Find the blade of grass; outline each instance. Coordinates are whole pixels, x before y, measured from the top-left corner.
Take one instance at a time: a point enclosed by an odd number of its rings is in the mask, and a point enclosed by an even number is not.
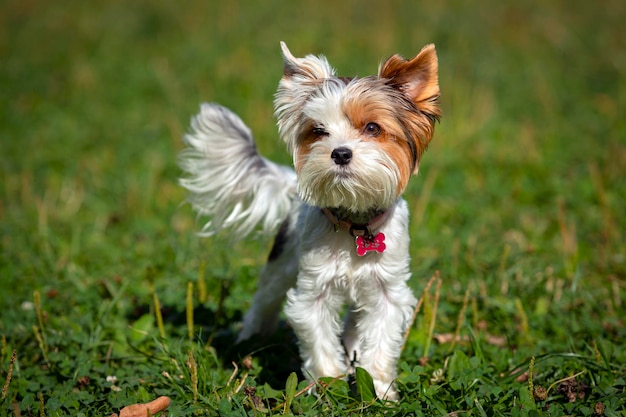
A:
[[[3,401],[6,397],[8,392],[9,386],[11,382],[13,369],[14,364],[17,358],[17,353],[16,349],[13,349],[13,352],[10,361],[7,373],[6,381],[3,387],[1,397],[0,397]]]
[[[427,359],[429,356],[430,348],[433,338],[435,326],[437,318],[437,314],[440,294],[440,290],[442,283],[442,279],[437,275],[437,285],[435,289],[434,298],[432,306],[428,305],[428,315],[425,311],[425,317],[428,327],[426,336],[424,349],[422,357]]]
[[[289,376],[286,383],[285,392],[284,414],[286,415],[290,413],[292,403],[295,397],[298,380],[297,374],[293,371]]]
[[[465,313],[468,305],[469,299],[470,290],[471,289],[467,288],[464,296],[463,303],[458,315],[456,327],[453,339],[448,350],[448,355],[454,349],[457,343],[460,339],[460,335],[462,326],[465,321]]]
[[[439,271],[435,271],[437,272],[431,277],[426,286],[414,310],[409,324],[403,336],[403,345],[401,351],[403,351],[407,341],[408,337],[422,306],[425,296],[429,292],[430,288],[435,280],[439,277]]]
[[[207,292],[205,276],[205,262],[203,259],[200,264],[198,271],[197,283],[198,287],[198,300],[200,304],[204,304],[207,299]]]
[[[163,319],[161,311],[161,307],[158,295],[155,289],[154,284],[150,283],[150,290],[152,293],[155,316],[160,337],[165,340],[166,334],[165,332]]]
[[[194,319],[193,296],[193,283],[189,282],[187,286],[186,305],[186,316],[187,330],[189,341],[192,342],[194,334]]]
[[[190,371],[191,388],[193,395],[193,404],[196,405],[198,398],[198,368],[196,360],[193,353],[192,349],[190,347],[188,354],[187,365]]]

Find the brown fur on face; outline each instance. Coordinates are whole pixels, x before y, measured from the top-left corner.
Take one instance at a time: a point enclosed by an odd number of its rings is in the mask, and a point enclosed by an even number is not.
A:
[[[399,175],[396,192],[399,196],[404,190],[410,178],[411,174],[415,171],[419,156],[421,152],[413,137],[404,125],[402,120],[398,118],[397,109],[394,103],[405,99],[378,80],[372,79],[362,79],[362,82],[356,81],[349,86],[343,104],[343,110],[362,140],[375,142],[383,152],[389,155],[395,164],[395,168],[388,167],[397,171]],[[365,130],[369,123],[374,123],[381,128],[377,135],[371,135]],[[395,97],[394,101],[389,99],[390,94]],[[350,90],[363,90],[358,92]]]
[[[376,199],[373,181],[383,174],[393,178],[383,186],[379,181],[376,189],[387,188],[385,195],[394,194],[397,198],[405,189],[411,176],[418,172],[421,158],[433,136],[435,122],[439,120],[441,113],[438,103],[439,93],[436,52],[433,45],[426,45],[415,58],[407,60],[398,55],[393,55],[380,65],[378,75],[360,78],[337,77],[324,57],[309,56],[296,59],[284,46],[285,70],[276,97],[276,114],[281,136],[293,154],[295,168],[300,179],[307,165],[306,185],[301,183],[301,190],[307,188],[304,194],[313,201],[312,195],[319,196],[325,186],[341,188],[349,182],[349,199],[355,198],[356,188],[370,186],[368,193],[373,204],[390,204],[393,200],[388,197]],[[354,153],[353,163],[339,168],[331,161],[332,146],[348,146]],[[360,189],[359,206],[365,205],[365,189]],[[374,176],[375,169],[368,164],[380,164],[383,169]],[[374,149],[387,156],[379,158],[372,153]],[[337,201],[348,192],[336,191]],[[374,134],[367,126],[372,123],[376,126]],[[327,176],[339,175],[335,180]]]

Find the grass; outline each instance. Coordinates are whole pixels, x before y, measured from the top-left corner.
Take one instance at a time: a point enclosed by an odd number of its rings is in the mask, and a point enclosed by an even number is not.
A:
[[[7,1],[0,16],[0,258],[0,416],[110,415],[128,405],[170,396],[169,415],[424,415],[495,416],[626,415],[626,220],[626,129],[623,112],[626,107],[626,7],[622,1],[589,2],[487,1],[478,5],[460,0],[421,4],[405,1],[376,2],[190,2],[145,1],[125,2]],[[324,53],[343,75],[371,74],[383,58],[397,51],[409,57],[430,41],[438,46],[444,117],[406,196],[412,211],[412,286],[423,301],[400,362],[401,402],[391,405],[373,401],[367,373],[359,372],[352,386],[341,380],[325,380],[318,397],[306,395],[293,335],[284,325],[272,339],[236,348],[232,344],[238,321],[251,300],[258,268],[267,254],[267,242],[251,241],[231,247],[226,236],[202,240],[193,235],[199,227],[177,183],[176,155],[189,120],[201,101],[217,101],[235,110],[254,129],[262,154],[288,165],[288,155],[277,140],[271,98],[281,73],[278,41],[286,40],[294,54]]]

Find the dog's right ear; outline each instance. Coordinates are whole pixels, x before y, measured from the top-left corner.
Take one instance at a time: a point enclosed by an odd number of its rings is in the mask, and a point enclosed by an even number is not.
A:
[[[284,64],[283,68],[284,78],[289,78],[295,81],[315,81],[333,77],[334,75],[334,70],[329,64],[325,57],[321,56],[308,55],[303,58],[297,58],[292,55],[285,42],[280,42]]]

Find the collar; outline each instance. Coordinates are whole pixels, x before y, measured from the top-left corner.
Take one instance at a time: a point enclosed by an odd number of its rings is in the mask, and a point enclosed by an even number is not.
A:
[[[354,237],[362,236],[367,237],[373,237],[373,231],[377,229],[388,219],[391,210],[386,210],[377,214],[368,222],[364,224],[356,224],[349,220],[339,218],[331,209],[326,208],[322,208],[322,211],[326,216],[330,222],[334,225],[336,230],[339,229],[344,230]]]

